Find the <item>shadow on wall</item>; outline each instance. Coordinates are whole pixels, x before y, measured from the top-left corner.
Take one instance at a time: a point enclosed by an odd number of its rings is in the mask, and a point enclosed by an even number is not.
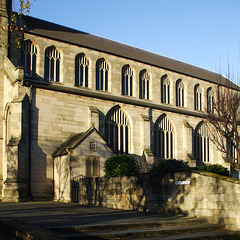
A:
[[[36,88],[32,88],[31,91],[30,115],[30,131],[29,137],[30,145],[30,155],[29,166],[30,170],[29,175],[30,173],[30,179],[31,187],[30,189],[33,200],[52,200],[52,197],[48,197],[53,195],[53,180],[46,175],[47,168],[52,167],[52,158],[47,159],[47,154],[42,151],[43,146],[39,146],[39,110],[36,105]]]
[[[136,210],[144,212],[161,212],[167,214],[187,213],[180,206],[185,201],[185,197],[190,190],[190,180],[191,172],[169,172],[171,173],[155,174],[141,174],[137,176],[108,177],[96,178],[83,178],[79,180],[79,194],[78,198],[80,204],[92,206],[98,206],[129,210]],[[175,185],[177,181],[179,185]],[[182,185],[186,183],[189,185]]]

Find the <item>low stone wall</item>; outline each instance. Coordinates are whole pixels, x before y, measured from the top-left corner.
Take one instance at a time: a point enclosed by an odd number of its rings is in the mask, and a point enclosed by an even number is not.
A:
[[[131,210],[146,211],[168,213],[184,213],[199,217],[204,217],[213,222],[224,224],[230,229],[240,229],[240,181],[229,178],[195,172],[186,171],[182,172],[175,172],[156,174],[144,174],[137,176],[126,176],[120,177],[84,178],[79,180],[79,188],[78,197],[79,203],[83,205],[100,206],[112,208]]]

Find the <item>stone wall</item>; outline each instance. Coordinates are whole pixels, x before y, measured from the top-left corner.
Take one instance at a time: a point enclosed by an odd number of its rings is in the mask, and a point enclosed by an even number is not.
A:
[[[227,228],[234,229],[240,229],[240,181],[225,177],[221,177],[211,174],[191,172],[175,172],[158,174],[154,175],[146,174],[128,177],[128,176],[107,178],[108,177],[98,178],[84,178],[79,180],[79,203],[83,205],[100,206],[120,209],[144,211],[168,213],[181,213],[188,214],[199,217],[204,217],[208,219],[212,222],[219,222],[226,225]]]

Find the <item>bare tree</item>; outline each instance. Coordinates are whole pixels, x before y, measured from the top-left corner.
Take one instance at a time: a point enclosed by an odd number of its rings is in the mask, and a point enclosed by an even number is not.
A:
[[[240,118],[239,114],[240,106],[239,108],[240,100],[240,88],[236,85],[232,87],[234,84],[230,81],[231,87],[227,86],[219,86],[216,94],[214,98],[208,100],[207,113],[205,121],[208,131],[209,137],[218,150],[225,154],[224,160],[230,163],[230,165],[236,169],[240,169],[239,155],[240,151],[239,147],[240,139]]]

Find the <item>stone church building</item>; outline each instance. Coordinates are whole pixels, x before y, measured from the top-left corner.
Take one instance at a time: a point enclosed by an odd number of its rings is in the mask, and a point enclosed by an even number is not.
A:
[[[6,28],[11,8],[11,1],[0,0],[1,33],[0,70],[0,113],[2,121],[0,121],[0,198],[4,201],[21,201],[29,199],[56,199],[56,187],[62,180],[57,176],[61,173],[68,173],[67,179],[79,176],[104,176],[103,165],[105,160],[114,154],[132,154],[140,164],[142,171],[146,171],[156,159],[168,159],[173,158],[187,161],[192,165],[204,163],[209,164],[219,163],[224,164],[222,153],[218,152],[210,141],[203,123],[205,111],[211,107],[212,99],[220,88],[227,86],[237,89],[235,85],[221,75],[178,61],[83,32],[27,16],[17,19],[17,23],[23,31],[13,37]],[[18,37],[21,44],[19,48],[14,43],[14,37]]]

